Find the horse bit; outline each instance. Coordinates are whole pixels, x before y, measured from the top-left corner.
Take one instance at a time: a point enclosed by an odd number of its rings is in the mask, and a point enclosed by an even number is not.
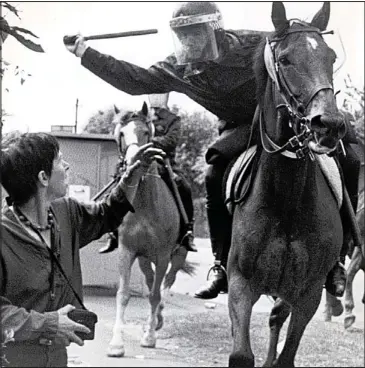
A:
[[[303,115],[306,108],[318,92],[324,89],[331,89],[333,92],[333,88],[330,84],[318,86],[308,97],[301,102],[297,99],[291,91],[286,81],[282,72],[280,74],[280,67],[275,54],[275,47],[278,43],[286,38],[289,34],[301,32],[314,32],[320,35],[329,34],[333,34],[333,31],[329,31],[321,32],[318,28],[312,27],[305,26],[304,28],[296,30],[288,30],[284,36],[270,40],[266,37],[265,56],[265,64],[269,75],[275,84],[280,95],[285,103],[277,105],[276,109],[285,108],[289,115],[289,126],[294,131],[295,135],[291,138],[283,146],[279,146],[271,140],[264,129],[262,121],[262,109],[259,116],[261,141],[265,151],[272,154],[276,153],[280,153],[287,157],[298,159],[304,159],[307,153],[312,161],[316,158],[308,146],[309,141],[313,138],[313,134],[310,129],[310,120]],[[264,139],[270,144],[273,150],[268,149],[265,144]],[[295,153],[287,150],[288,148],[295,149]],[[344,152],[342,140],[340,140],[341,147]]]

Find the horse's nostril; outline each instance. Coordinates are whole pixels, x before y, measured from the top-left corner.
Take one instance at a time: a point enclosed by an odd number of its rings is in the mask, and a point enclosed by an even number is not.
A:
[[[312,118],[310,123],[311,127],[314,131],[324,133],[328,131],[328,129],[326,125],[324,123],[321,115],[317,115]]]

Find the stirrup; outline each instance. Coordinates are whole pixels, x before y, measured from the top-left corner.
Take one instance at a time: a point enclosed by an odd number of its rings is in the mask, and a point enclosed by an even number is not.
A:
[[[215,269],[221,269],[224,273],[227,278],[227,272],[225,268],[222,264],[221,261],[219,261],[215,260],[213,266],[208,270],[207,279],[208,280],[209,280],[209,276],[212,270],[213,271]]]
[[[181,247],[185,247],[188,251],[197,252],[198,252],[198,250],[195,245],[193,239],[194,241],[194,236],[192,231],[190,230],[188,230],[182,238],[179,243],[179,244]],[[187,242],[187,244],[184,244],[184,242]]]

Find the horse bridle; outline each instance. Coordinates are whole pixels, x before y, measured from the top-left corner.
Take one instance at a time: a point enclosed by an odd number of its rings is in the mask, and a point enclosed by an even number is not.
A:
[[[294,131],[294,136],[287,141],[284,145],[279,146],[270,139],[266,132],[263,124],[262,109],[260,109],[259,116],[260,131],[262,146],[267,153],[273,154],[280,153],[287,157],[297,159],[303,159],[308,154],[313,161],[314,157],[308,146],[309,142],[313,137],[310,127],[310,120],[303,115],[304,112],[311,101],[321,90],[329,89],[333,91],[333,86],[330,84],[322,84],[315,86],[305,99],[301,101],[292,92],[283,74],[279,63],[276,58],[275,49],[279,42],[283,40],[289,35],[294,33],[313,32],[320,35],[329,34],[333,34],[333,31],[328,31],[322,32],[317,28],[304,25],[303,29],[287,30],[282,37],[272,39],[266,38],[266,43],[264,53],[265,64],[267,71],[284,103],[277,106],[276,109],[284,109],[288,112],[289,118],[289,127]],[[267,148],[267,144],[272,147]],[[293,148],[296,152],[292,152]]]

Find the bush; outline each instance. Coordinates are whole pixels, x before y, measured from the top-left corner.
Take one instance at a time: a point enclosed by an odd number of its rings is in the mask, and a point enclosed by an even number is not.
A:
[[[205,197],[205,174],[207,167],[205,160],[205,154],[209,146],[214,142],[218,135],[217,122],[209,117],[205,112],[196,112],[190,113],[180,110],[175,105],[171,110],[176,113],[181,117],[182,129],[182,136],[176,152],[176,160],[184,172],[192,187],[193,194],[193,198]]]

